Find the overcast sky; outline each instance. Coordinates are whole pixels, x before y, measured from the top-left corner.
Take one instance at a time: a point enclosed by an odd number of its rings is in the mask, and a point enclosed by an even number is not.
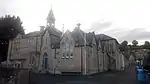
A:
[[[39,30],[38,26],[45,25],[46,19],[47,16],[52,4],[52,8],[56,19],[56,28],[62,30],[62,25],[63,23],[65,27],[65,31],[67,29],[72,30],[79,21],[82,25],[81,24],[81,29],[87,32],[91,31],[95,31],[97,33],[104,33],[117,38],[119,42],[123,41],[124,40],[130,41],[130,42],[135,39],[140,41],[141,43],[145,40],[149,40],[150,38],[150,1],[148,0],[0,0],[0,16],[2,16],[6,14],[11,14],[19,16],[23,22],[23,25],[25,29],[26,33],[34,31]]]

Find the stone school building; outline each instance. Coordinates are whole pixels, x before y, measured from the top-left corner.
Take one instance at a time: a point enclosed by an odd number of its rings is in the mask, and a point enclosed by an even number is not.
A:
[[[104,34],[96,34],[93,32],[86,33],[80,29],[80,25],[76,26],[72,32],[68,30],[64,33],[59,30],[55,27],[55,18],[52,9],[51,9],[48,15],[47,20],[47,25],[42,27],[40,31],[37,31],[29,33],[24,35],[18,34],[19,35],[15,38],[9,41],[9,47],[8,51],[7,64],[11,64],[13,66],[17,68],[23,68],[32,70],[39,73],[44,73],[48,72],[53,74],[74,73],[79,73],[84,75],[88,75],[100,72],[102,72],[110,70],[121,70],[121,67],[122,69],[124,63],[123,62],[124,56],[120,56],[119,45],[118,41],[114,38],[111,37]]]

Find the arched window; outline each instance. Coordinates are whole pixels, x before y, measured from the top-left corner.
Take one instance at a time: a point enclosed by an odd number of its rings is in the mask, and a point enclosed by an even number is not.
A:
[[[43,68],[46,69],[48,68],[48,56],[46,52],[45,52],[43,56]]]
[[[74,49],[73,42],[72,41],[68,42],[61,42],[64,43],[63,48],[62,55],[63,53],[62,58],[64,58],[68,59],[73,57],[73,47]]]

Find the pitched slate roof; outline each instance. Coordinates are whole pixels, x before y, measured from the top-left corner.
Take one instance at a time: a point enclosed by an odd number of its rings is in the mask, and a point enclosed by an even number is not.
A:
[[[114,38],[104,34],[99,34],[97,35],[96,36],[96,40],[98,46],[99,42],[98,43],[99,39],[101,41],[111,40],[115,40],[119,45],[118,41]],[[103,49],[104,51],[104,46],[107,46],[107,43],[105,42],[101,42],[102,51]]]
[[[42,35],[44,32],[45,31],[33,31],[35,32],[31,32],[22,36],[24,38],[33,37]]]
[[[84,36],[85,32],[84,32],[80,29],[79,28],[75,28],[72,32],[72,35],[75,41],[76,42],[80,45],[84,45]]]
[[[86,43],[87,45],[91,45],[93,40],[93,36],[95,36],[94,32],[91,32],[87,33],[83,32],[80,28],[76,28],[72,31],[72,35],[75,41],[80,45],[84,45],[85,39],[84,41],[84,37],[86,33],[86,37],[85,40],[86,38]]]
[[[97,37],[95,38],[99,38],[101,40],[110,40],[114,39],[115,41],[115,38],[109,36],[104,34],[99,34],[95,36]]]
[[[52,27],[48,27],[47,26],[46,31],[47,29],[50,35],[54,35],[60,37],[62,34],[62,32],[56,28]]]
[[[62,40],[66,33],[69,33],[67,32],[71,33],[71,37],[72,36],[72,32],[70,30],[66,30],[66,31],[61,37],[60,42]]]
[[[51,39],[51,44],[53,47],[51,48],[59,48],[60,46],[60,41],[62,33],[61,31],[56,28],[47,28],[48,31]]]
[[[48,31],[51,39],[51,45],[53,45],[53,48],[59,48],[60,44],[60,40],[62,33],[61,31],[56,28],[52,28],[48,27],[43,31],[35,31],[22,36],[24,38],[33,37],[42,35],[47,31]]]
[[[95,34],[97,45],[99,40],[101,41],[110,40],[114,40],[118,41],[116,39],[107,35],[103,34],[97,34],[96,36]]]

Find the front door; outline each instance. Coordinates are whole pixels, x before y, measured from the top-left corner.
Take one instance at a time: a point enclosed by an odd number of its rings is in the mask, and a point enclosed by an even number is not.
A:
[[[44,69],[47,69],[48,67],[48,58],[44,58]]]

